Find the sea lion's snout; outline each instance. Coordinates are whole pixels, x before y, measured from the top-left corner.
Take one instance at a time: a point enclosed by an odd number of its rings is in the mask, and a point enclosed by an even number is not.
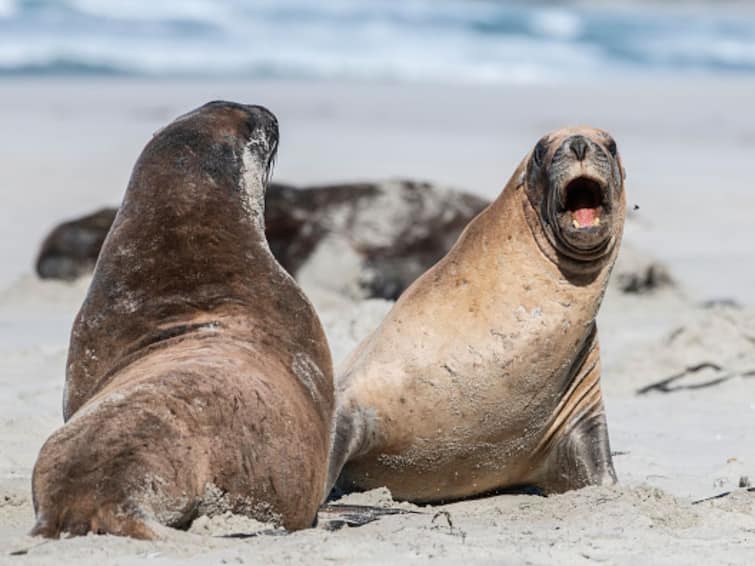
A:
[[[556,222],[564,239],[570,244],[578,248],[592,248],[596,243],[600,243],[610,233],[611,191],[611,181],[612,171],[609,163],[610,159],[598,144],[580,133],[566,138],[555,153],[550,168],[550,177],[551,192],[557,201],[555,206]]]
[[[541,139],[533,150],[528,165],[529,173],[528,178],[530,197],[535,205],[539,202],[543,224],[554,246],[564,253],[575,259],[591,260],[601,255],[608,249],[617,229],[616,216],[622,189],[622,174],[615,142],[607,132],[590,128],[571,128],[554,132]]]
[[[279,136],[278,121],[274,114],[265,107],[257,105],[249,105],[223,101],[216,101],[206,104],[205,108],[227,115],[220,120],[227,119],[232,125],[235,121],[236,135],[265,169],[271,167],[277,152]]]
[[[249,114],[248,127],[249,125],[249,141],[253,146],[257,147],[262,155],[267,158],[268,162],[272,161],[275,157],[277,151],[279,136],[279,129],[277,119],[273,113],[263,106],[253,105],[246,105],[245,107]]]
[[[583,161],[589,149],[589,143],[582,135],[572,136],[569,142],[569,147],[572,152],[579,161]]]
[[[279,131],[277,119],[273,113],[261,106],[250,106],[245,106],[249,114],[248,124],[249,132],[247,138],[247,149],[250,155],[255,156],[263,169],[262,182],[265,187],[269,184],[276,157],[279,140]]]

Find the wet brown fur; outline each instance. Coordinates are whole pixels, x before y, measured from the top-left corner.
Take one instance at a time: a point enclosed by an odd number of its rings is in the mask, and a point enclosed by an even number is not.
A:
[[[98,532],[144,538],[159,536],[161,526],[186,528],[199,513],[233,511],[295,529],[311,526],[325,494],[326,469],[333,409],[332,364],[326,339],[316,312],[293,280],[275,261],[265,240],[261,206],[269,167],[277,145],[277,122],[265,109],[228,103],[211,103],[173,122],[150,141],[136,164],[122,205],[101,252],[90,289],[72,329],[64,404],[65,424],[43,445],[33,473],[33,494],[37,523],[32,533],[50,537]],[[248,144],[254,163],[244,162],[244,149]]]

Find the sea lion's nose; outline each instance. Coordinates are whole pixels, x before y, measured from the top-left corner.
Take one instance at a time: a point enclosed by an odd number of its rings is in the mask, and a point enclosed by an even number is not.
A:
[[[579,161],[583,161],[589,149],[589,145],[586,139],[582,135],[573,136],[570,140],[570,148]]]

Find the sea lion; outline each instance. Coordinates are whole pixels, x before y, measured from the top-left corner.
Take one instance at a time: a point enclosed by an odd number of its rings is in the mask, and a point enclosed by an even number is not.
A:
[[[407,289],[376,331],[359,345],[336,376],[337,417],[329,477],[331,486],[340,472],[339,487],[348,490],[387,486],[395,497],[418,502],[448,501],[508,488],[531,486],[548,493],[615,481],[599,379],[599,355],[595,319],[621,239],[625,214],[624,173],[615,143],[608,133],[590,128],[568,128],[545,135],[521,163],[499,197],[469,224],[449,253]]]
[[[266,218],[267,234],[277,258],[305,289],[315,288],[354,300],[377,298],[394,300],[420,275],[445,255],[468,222],[488,204],[485,200],[468,193],[429,183],[404,180],[392,180],[372,183],[353,183],[303,188],[282,188],[269,194]],[[338,277],[334,276],[334,265],[338,266]]]
[[[36,270],[41,279],[58,279],[68,281],[74,280],[93,271],[96,261],[107,234],[115,219],[117,208],[103,208],[88,215],[65,222],[55,227],[44,240],[36,261]]]
[[[91,532],[146,538],[160,536],[161,525],[185,529],[198,514],[232,511],[295,529],[311,526],[325,494],[330,436],[334,408],[331,354],[320,322],[306,296],[273,258],[264,235],[263,197],[278,142],[277,120],[266,108],[215,101],[177,119],[153,137],[137,161],[122,204],[100,254],[88,294],[72,328],[63,407],[66,423],[45,442],[33,471],[33,499],[37,522],[32,533],[56,538],[62,531],[76,536]]]
[[[468,193],[425,182],[398,179],[387,181],[337,184],[299,188],[290,185],[271,183],[265,197],[266,236],[273,254],[281,265],[305,287],[315,287],[355,300],[370,298],[396,299],[409,284],[446,254],[467,223],[489,203],[483,199]],[[117,209],[108,208],[91,215],[65,222],[54,228],[44,240],[37,258],[37,272],[41,278],[70,280],[91,272]],[[334,261],[345,267],[333,278]]]

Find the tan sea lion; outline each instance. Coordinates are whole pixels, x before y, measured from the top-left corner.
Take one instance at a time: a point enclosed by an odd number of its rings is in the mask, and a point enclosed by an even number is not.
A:
[[[148,538],[159,536],[160,525],[184,529],[199,514],[231,511],[296,529],[311,526],[325,494],[330,433],[334,408],[331,358],[320,320],[298,286],[273,258],[264,235],[263,198],[279,138],[276,118],[262,107],[215,101],[179,118],[153,137],[137,161],[122,205],[100,255],[89,291],[72,329],[63,408],[66,422],[43,446],[33,472],[33,496],[37,522],[32,533],[54,538],[63,532],[78,535],[93,532]]]
[[[588,485],[615,482],[600,386],[599,354],[595,319],[619,245],[625,216],[624,175],[614,140],[605,132],[589,128],[561,129],[543,137],[519,166],[499,197],[470,223],[447,255],[406,290],[378,329],[359,346],[337,374],[337,416],[330,474],[331,486],[340,472],[339,486],[349,490],[387,486],[396,498],[421,502],[452,500],[507,488],[533,486],[545,492],[559,492]]]

